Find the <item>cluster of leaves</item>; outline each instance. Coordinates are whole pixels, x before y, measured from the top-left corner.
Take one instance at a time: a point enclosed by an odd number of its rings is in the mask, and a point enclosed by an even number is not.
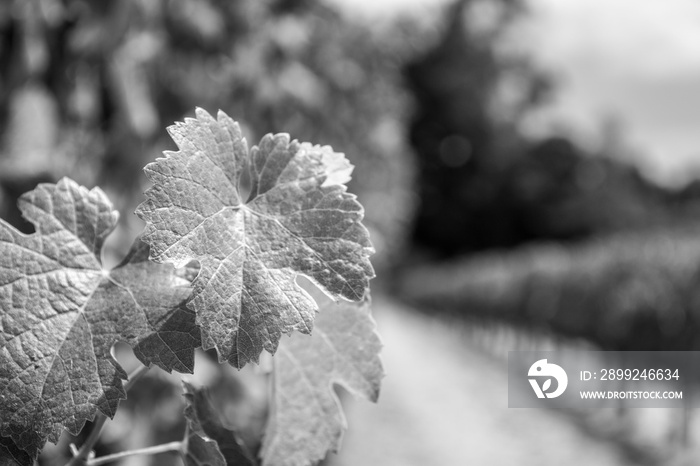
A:
[[[117,223],[118,214],[100,188],[89,190],[66,178],[55,184],[42,184],[20,198],[20,208],[37,232],[26,236],[0,220],[0,432],[2,439],[0,454],[25,465],[35,458],[47,440],[56,442],[63,428],[74,434],[99,413],[112,417],[126,394],[122,382],[128,376],[109,352],[116,341],[128,342],[143,365],[156,365],[167,371],[193,372],[195,348],[216,349],[220,359],[240,368],[258,358],[263,349],[274,354],[273,395],[261,459],[264,465],[301,465],[316,462],[337,445],[345,423],[331,386],[335,382],[362,396],[376,401],[382,372],[378,356],[380,345],[367,305],[369,282],[374,273],[368,258],[373,250],[362,222],[363,208],[345,186],[352,168],[343,155],[325,147],[291,141],[287,134],[269,135],[249,150],[237,123],[221,112],[215,118],[199,108],[195,117],[168,129],[180,148],[144,168],[153,185],[137,213],[148,224],[123,262],[112,270],[104,270],[100,257],[104,242]],[[212,432],[214,420],[205,423],[196,389],[187,386],[189,428],[182,452],[189,464],[201,464],[203,452],[211,452],[210,464],[223,464],[228,450],[225,432]],[[363,305],[338,305],[321,295],[312,298],[295,280],[302,274],[330,296]],[[190,284],[179,268],[196,261],[199,272]],[[309,335],[315,326],[314,338],[299,336],[280,342],[281,335],[296,330]],[[192,433],[202,436],[206,442],[193,441]],[[313,322],[320,303],[323,310]]]

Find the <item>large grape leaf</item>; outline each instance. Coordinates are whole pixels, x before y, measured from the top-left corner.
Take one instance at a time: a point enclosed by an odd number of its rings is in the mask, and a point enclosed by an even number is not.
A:
[[[329,450],[338,451],[346,423],[339,401],[333,389],[333,384],[339,384],[355,395],[374,401],[378,398],[383,369],[378,355],[382,345],[376,332],[367,301],[360,305],[353,303],[334,303],[319,296],[321,311],[316,318],[316,325],[312,336],[297,334],[282,341],[274,358],[273,387],[273,397],[261,454],[264,466],[305,466],[313,464],[324,458]]]
[[[187,427],[184,440],[185,446],[183,453],[186,466],[252,466],[256,464],[250,452],[236,433],[223,425],[219,416],[211,402],[206,389],[198,389],[183,381],[184,394],[186,401],[185,416],[187,420]]]
[[[267,135],[249,151],[238,124],[221,111],[216,119],[203,110],[197,108],[196,117],[170,127],[169,132],[179,147],[179,152],[165,152],[166,157],[146,166],[145,172],[154,185],[146,193],[147,199],[136,211],[147,223],[144,238],[150,245],[153,260],[182,266],[191,260],[198,260],[202,268],[194,283],[195,291],[190,305],[196,311],[204,348],[217,348],[220,359],[240,368],[250,361],[257,361],[262,350],[274,353],[281,335],[292,331],[311,332],[316,303],[294,280],[298,274],[306,276],[332,296],[356,302],[364,297],[374,273],[368,257],[373,252],[367,231],[361,223],[364,211],[354,195],[347,193],[344,183],[348,181],[352,167],[342,154],[334,153],[331,148],[290,141],[288,134]],[[251,187],[247,195],[246,180]]]
[[[57,184],[42,184],[20,198],[19,205],[26,219],[36,226],[36,234],[24,235],[0,219],[0,435],[12,438],[17,446],[34,458],[47,439],[56,442],[63,426],[75,435],[99,411],[112,418],[125,393],[122,384],[127,375],[110,354],[111,346],[119,340],[131,344],[137,357],[146,365],[155,364],[165,369],[192,372],[195,347],[201,343],[194,315],[184,304],[192,289],[188,282],[176,276],[173,267],[148,262],[148,246],[138,240],[125,260],[110,272],[102,268],[100,254],[105,239],[116,225],[118,214],[99,187],[90,191],[65,177]]]

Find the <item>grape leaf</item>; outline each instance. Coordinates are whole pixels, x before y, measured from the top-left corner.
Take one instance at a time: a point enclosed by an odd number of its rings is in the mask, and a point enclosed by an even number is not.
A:
[[[0,437],[0,466],[16,466],[31,465],[33,461],[29,454],[17,447],[10,437]]]
[[[136,211],[147,224],[143,239],[151,245],[152,260],[181,266],[192,260],[200,261],[201,269],[194,283],[195,290],[190,305],[196,311],[204,349],[217,348],[220,359],[240,368],[250,361],[257,361],[263,349],[274,354],[281,335],[296,330],[310,334],[317,305],[295,282],[296,275],[305,275],[332,296],[356,302],[364,297],[374,273],[368,257],[373,252],[366,228],[360,223],[365,212],[353,194],[347,194],[345,184],[353,168],[342,154],[334,153],[330,147],[322,147],[290,140],[287,134],[267,135],[249,151],[238,124],[221,111],[216,119],[201,109],[197,109],[196,117],[167,128],[180,149],[146,166],[145,172],[154,185],[146,193],[147,199]],[[245,194],[248,178],[250,182],[250,195]]]
[[[218,466],[252,466],[256,464],[251,454],[236,433],[224,426],[210,401],[207,391],[203,389],[198,389],[183,381],[184,394],[187,405],[185,411],[185,416],[188,422],[185,438],[186,449],[184,453],[185,465],[190,466],[201,466],[205,465]]]
[[[353,303],[334,303],[319,296],[321,311],[316,318],[316,325],[312,336],[297,334],[282,341],[274,358],[274,394],[262,449],[263,466],[302,466],[314,464],[325,457],[329,450],[338,451],[346,423],[339,401],[333,389],[333,384],[339,384],[355,395],[374,401],[378,398],[383,369],[378,354],[382,346],[366,301],[360,305]]]
[[[125,260],[111,271],[103,270],[99,256],[105,239],[116,225],[118,214],[99,187],[89,191],[66,177],[57,184],[42,184],[20,198],[19,205],[24,216],[36,226],[36,234],[24,235],[0,219],[0,435],[11,437],[18,447],[35,457],[47,439],[56,442],[63,426],[76,435],[87,420],[92,420],[98,410],[111,418],[115,414],[119,401],[126,396],[121,382],[128,376],[110,354],[111,346],[119,340],[131,344],[137,357],[146,365],[155,364],[168,371],[192,372],[195,349],[200,343],[199,332],[194,322],[195,316],[184,304],[192,289],[187,281],[176,276],[172,267],[148,262],[148,246],[138,240]]]

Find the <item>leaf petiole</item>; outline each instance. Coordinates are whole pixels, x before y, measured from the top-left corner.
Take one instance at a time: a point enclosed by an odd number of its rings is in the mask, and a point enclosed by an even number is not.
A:
[[[95,418],[92,428],[85,442],[79,450],[77,455],[72,458],[66,466],[83,466],[87,464],[87,460],[93,448],[98,441],[105,423],[108,417],[101,413],[98,413]]]
[[[182,441],[175,441],[165,444],[159,445],[138,449],[125,451],[88,460],[87,463],[88,466],[97,466],[110,463],[129,456],[144,455],[153,455],[168,452],[176,452],[182,450]]]
[[[91,452],[101,435],[104,426],[108,418],[103,414],[98,412],[93,422],[93,426],[86,440],[77,453],[65,466],[84,466],[87,464],[93,464],[88,459]],[[149,370],[150,366],[141,365],[128,376],[128,380],[123,389],[127,391],[133,386],[135,382]]]
[[[136,369],[129,374],[127,382],[124,385],[124,390],[128,392],[132,387],[135,383],[139,379],[150,369],[150,366],[142,365]]]

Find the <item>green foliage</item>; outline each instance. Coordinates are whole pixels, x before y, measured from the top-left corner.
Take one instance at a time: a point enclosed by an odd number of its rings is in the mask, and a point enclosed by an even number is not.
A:
[[[273,361],[273,391],[261,455],[261,465],[266,466],[304,466],[314,464],[325,457],[328,451],[338,451],[343,433],[347,426],[339,401],[333,389],[336,383],[357,396],[376,402],[384,369],[378,356],[382,346],[370,313],[369,302],[365,301],[359,306],[353,303],[335,303],[319,291],[308,285],[307,288],[319,305],[321,311],[316,319],[313,335],[297,335],[282,340]],[[256,465],[238,434],[222,424],[205,391],[183,382],[187,404],[185,413],[188,423],[184,452],[187,465]]]
[[[44,184],[21,198],[20,206],[26,218],[36,225],[37,232],[29,237],[0,221],[0,304],[2,311],[2,323],[0,335],[0,391],[1,433],[14,439],[18,446],[34,456],[48,439],[56,442],[63,426],[76,435],[87,420],[91,420],[98,410],[111,417],[116,411],[119,400],[126,397],[121,381],[127,375],[110,354],[111,345],[119,341],[129,342],[144,365],[157,364],[166,370],[191,371],[193,367],[193,352],[199,341],[199,331],[194,325],[194,315],[183,305],[190,292],[190,284],[174,275],[174,269],[147,261],[147,247],[137,240],[133,250],[121,265],[111,271],[103,271],[99,256],[104,240],[116,224],[118,215],[102,191],[97,188],[89,191],[66,178],[56,185]]]
[[[0,466],[14,466],[30,464],[32,463],[32,459],[27,452],[17,447],[13,440],[8,437],[0,437]]]
[[[494,320],[571,337],[587,339],[605,349],[639,351],[647,350],[684,351],[695,350],[700,329],[697,313],[700,249],[697,239],[699,229],[695,226],[646,232],[616,234],[573,246],[544,243],[508,252],[493,252],[431,266],[414,268],[402,278],[399,292],[403,297],[424,307],[487,320]]]
[[[147,166],[144,171],[155,185],[145,193],[148,200],[137,209],[137,214],[147,222],[144,238],[151,246],[153,260],[182,266],[195,259],[201,264],[191,305],[197,312],[205,349],[216,348],[220,359],[240,368],[250,361],[257,361],[262,349],[274,353],[281,335],[296,330],[310,334],[317,305],[295,282],[297,274],[304,274],[333,296],[359,302],[364,297],[374,273],[368,257],[372,252],[367,230],[362,226],[363,209],[354,196],[344,192],[352,167],[344,157],[328,148],[290,141],[287,134],[265,136],[250,152],[237,124],[221,111],[217,120],[199,108],[196,117],[168,129],[181,149]],[[250,194],[245,193],[244,180],[250,176]]]
[[[263,464],[271,466],[306,466],[322,459],[329,450],[338,451],[346,422],[333,389],[333,384],[339,384],[355,395],[374,401],[378,398],[383,369],[378,356],[381,346],[367,302],[359,307],[349,303],[336,304],[317,291],[313,294],[322,310],[316,320],[313,337],[300,335],[282,341],[274,361],[274,395],[262,450]]]
[[[197,389],[187,382],[183,382],[184,395],[186,400],[185,418],[187,419],[187,427],[184,444],[185,446],[183,454],[186,466],[200,466],[204,465],[219,466],[253,466],[255,462],[251,454],[236,433],[223,425],[217,413],[208,396],[206,389]]]
[[[155,364],[168,371],[193,372],[195,348],[217,348],[221,359],[239,368],[258,357],[263,348],[274,354],[282,334],[297,330],[310,334],[318,302],[323,307],[315,337],[296,336],[282,344],[281,360],[275,367],[271,412],[262,460],[265,465],[310,464],[322,458],[328,449],[336,448],[345,425],[330,386],[336,382],[371,400],[376,400],[382,372],[378,356],[380,345],[366,304],[336,306],[320,295],[314,299],[294,281],[299,274],[307,277],[329,295],[349,301],[365,301],[374,272],[368,258],[373,250],[362,221],[363,208],[345,188],[352,168],[344,156],[327,148],[290,140],[288,135],[267,136],[249,151],[236,123],[220,111],[216,120],[203,110],[197,110],[197,117],[169,128],[180,149],[146,167],[146,173],[154,183],[138,212],[148,223],[142,242],[139,237],[122,263],[110,271],[103,269],[100,257],[105,239],[117,224],[118,214],[99,187],[90,191],[67,178],[56,184],[42,184],[19,200],[24,217],[36,226],[36,233],[26,236],[0,220],[0,428],[2,461],[30,464],[47,439],[56,442],[63,427],[77,435],[87,420],[100,416],[113,417],[125,392],[126,373],[109,352],[117,341],[128,342],[145,366]],[[186,385],[188,435],[182,444],[189,465],[230,459],[234,437],[224,431],[202,393]],[[192,259],[201,264],[193,284],[182,276],[190,276]],[[190,267],[180,270],[149,260],[149,253],[155,261]],[[157,450],[161,452],[178,449],[178,442]],[[76,457],[77,464],[83,464],[89,449]],[[279,454],[289,455],[292,462],[279,461]],[[299,386],[301,375],[308,385]]]

